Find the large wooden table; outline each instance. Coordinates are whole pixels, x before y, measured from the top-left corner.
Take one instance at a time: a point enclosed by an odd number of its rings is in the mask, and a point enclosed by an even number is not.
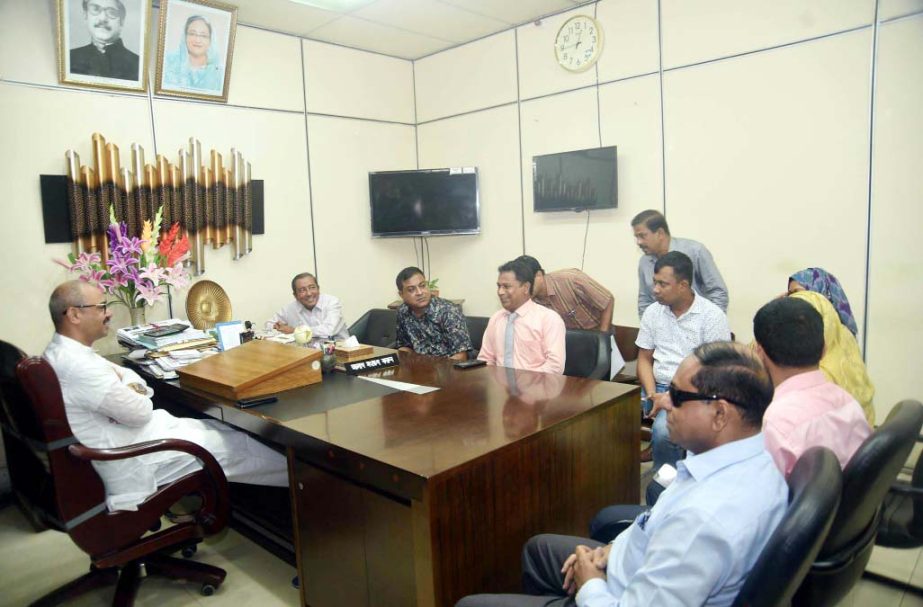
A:
[[[520,548],[531,535],[543,532],[585,535],[589,520],[600,507],[615,503],[639,503],[639,389],[635,386],[492,367],[458,370],[449,361],[401,353],[401,366],[371,375],[442,389],[423,395],[399,391],[343,374],[327,375],[322,383],[279,394],[279,402],[242,411],[222,398],[182,387],[178,382],[157,383],[157,404],[219,419],[286,449],[290,463],[296,550],[303,604],[313,606],[449,606],[463,596],[475,592],[515,592],[520,588]]]

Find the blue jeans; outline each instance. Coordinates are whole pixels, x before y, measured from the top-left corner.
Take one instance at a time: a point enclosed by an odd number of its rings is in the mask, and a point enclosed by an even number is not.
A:
[[[668,412],[661,410],[655,417],[652,428],[652,438],[651,443],[653,466],[655,473],[664,464],[669,464],[675,468],[678,461],[683,458],[683,449],[670,440],[666,417]],[[656,393],[668,392],[669,385],[657,383]],[[644,411],[646,416],[649,412],[651,407],[645,400]]]

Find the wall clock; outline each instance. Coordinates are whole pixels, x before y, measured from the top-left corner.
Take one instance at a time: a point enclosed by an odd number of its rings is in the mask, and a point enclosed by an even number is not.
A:
[[[561,27],[556,35],[554,48],[557,61],[562,68],[572,72],[581,72],[587,70],[596,62],[600,55],[603,47],[603,33],[598,23],[594,18],[584,15],[577,15],[567,20]]]

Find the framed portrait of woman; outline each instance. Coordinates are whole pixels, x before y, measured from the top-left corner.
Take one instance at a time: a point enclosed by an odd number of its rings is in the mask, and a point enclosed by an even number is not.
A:
[[[227,101],[237,20],[237,7],[212,0],[160,0],[160,33],[156,69],[155,92],[161,95],[196,98],[223,102]]]
[[[147,91],[147,34],[150,22],[151,6],[149,0],[57,0],[57,35],[59,79],[61,83],[87,87],[139,91]]]

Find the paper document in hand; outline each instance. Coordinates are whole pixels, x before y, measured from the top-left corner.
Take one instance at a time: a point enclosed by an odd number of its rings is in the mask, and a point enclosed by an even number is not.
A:
[[[420,385],[392,380],[361,376],[356,376],[360,379],[395,389],[422,395],[438,390],[441,388]]]

